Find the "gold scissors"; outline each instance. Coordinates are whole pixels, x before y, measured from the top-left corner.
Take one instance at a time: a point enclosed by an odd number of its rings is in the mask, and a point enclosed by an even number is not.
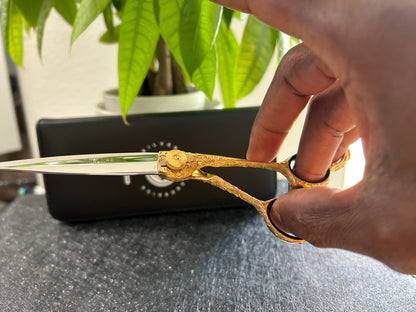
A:
[[[238,197],[256,208],[273,234],[284,241],[292,243],[304,243],[304,240],[292,234],[285,232],[272,223],[269,214],[270,209],[276,198],[264,201],[257,199],[216,175],[204,172],[201,168],[208,167],[245,167],[266,169],[281,173],[288,181],[289,186],[293,188],[307,188],[322,185],[327,185],[333,172],[343,167],[350,157],[350,153],[348,150],[339,161],[331,165],[323,181],[312,183],[298,178],[293,172],[293,167],[296,155],[285,161],[278,163],[274,162],[270,163],[250,161],[242,159],[211,155],[185,152],[178,150],[171,150],[154,153],[122,153],[78,155],[36,158],[32,159],[0,162],[0,170],[17,171],[26,171],[39,173],[56,174],[116,175],[126,176],[135,175],[159,175],[161,178],[176,182],[194,179],[213,185]]]

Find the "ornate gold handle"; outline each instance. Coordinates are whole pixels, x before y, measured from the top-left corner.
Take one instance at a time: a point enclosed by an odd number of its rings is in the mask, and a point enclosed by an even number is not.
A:
[[[288,181],[289,185],[294,188],[298,188],[311,187],[319,185],[328,185],[332,172],[342,168],[350,157],[349,151],[347,151],[341,160],[331,165],[324,180],[316,183],[305,181],[297,177],[293,172],[290,163],[294,161],[294,157],[286,161],[279,163],[271,163],[257,162],[240,159],[211,155],[189,153],[177,150],[170,151],[163,151],[159,153],[158,167],[159,173],[163,178],[174,181],[182,181],[190,179],[199,180],[217,187],[230,193],[242,199],[256,208],[273,234],[284,241],[292,243],[302,243],[306,241],[293,235],[284,232],[276,227],[271,221],[269,215],[269,209],[276,198],[265,201],[260,200],[252,196],[218,176],[204,172],[200,169],[207,166],[214,167],[240,167],[261,168],[275,171],[284,175]]]

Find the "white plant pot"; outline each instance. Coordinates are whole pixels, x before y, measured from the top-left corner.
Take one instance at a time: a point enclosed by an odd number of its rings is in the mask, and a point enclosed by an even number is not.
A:
[[[209,108],[218,108],[218,103],[210,103],[209,101],[202,91],[192,89],[191,92],[184,94],[160,96],[137,96],[134,101],[128,112],[130,114],[139,114],[154,113],[171,112],[186,111],[201,110]],[[117,89],[105,91],[103,98],[103,102],[98,104],[96,107],[96,111],[98,115],[121,115],[120,111],[118,91]]]

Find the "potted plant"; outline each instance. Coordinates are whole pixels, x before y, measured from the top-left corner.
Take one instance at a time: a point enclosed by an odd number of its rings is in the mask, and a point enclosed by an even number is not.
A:
[[[212,100],[215,83],[218,77],[224,107],[233,107],[236,100],[248,95],[260,81],[273,56],[276,45],[280,47],[278,57],[282,57],[283,38],[279,32],[267,26],[252,16],[247,17],[242,38],[239,43],[230,26],[235,19],[240,19],[240,14],[205,0],[32,0],[2,0],[1,5],[2,14],[1,19],[2,33],[6,49],[14,62],[22,67],[23,30],[36,32],[39,53],[41,57],[43,33],[50,11],[54,9],[72,26],[71,47],[79,36],[100,14],[104,20],[107,30],[99,40],[104,43],[118,43],[118,67],[119,83],[118,90],[120,111],[124,119],[137,95],[164,96],[189,92],[191,85],[203,92],[208,99]]]

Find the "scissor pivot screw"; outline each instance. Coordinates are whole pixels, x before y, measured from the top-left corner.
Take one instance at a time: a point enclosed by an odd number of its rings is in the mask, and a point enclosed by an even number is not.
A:
[[[166,159],[167,165],[170,169],[175,170],[180,170],[184,168],[186,164],[187,160],[186,153],[182,151],[176,150],[170,150],[166,155]]]

